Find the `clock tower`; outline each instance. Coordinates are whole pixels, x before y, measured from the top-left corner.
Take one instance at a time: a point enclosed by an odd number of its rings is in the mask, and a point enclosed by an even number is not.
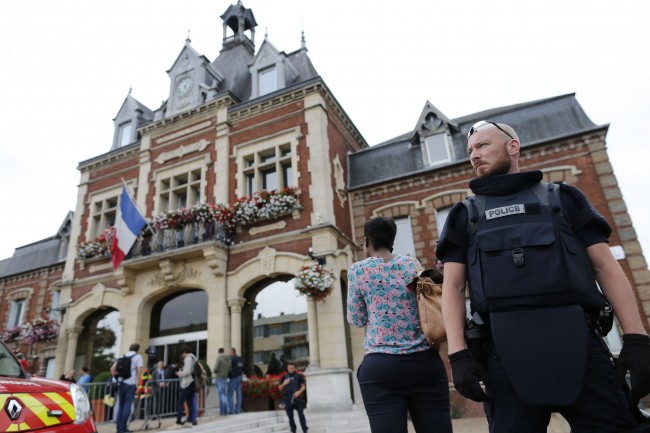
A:
[[[191,41],[188,37],[182,50],[172,66],[167,72],[170,77],[170,95],[165,107],[165,117],[193,108],[213,98],[218,91],[218,87],[223,80],[223,75],[211,66],[207,58],[201,55],[192,48]]]

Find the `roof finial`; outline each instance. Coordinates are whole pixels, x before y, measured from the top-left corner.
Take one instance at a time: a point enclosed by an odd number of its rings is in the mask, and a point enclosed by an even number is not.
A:
[[[129,85],[128,95],[131,95],[132,91],[132,85]]]
[[[268,27],[265,27],[265,34],[264,38],[265,40],[268,39]]]
[[[188,46],[191,42],[190,35],[190,31],[188,28],[188,35],[185,41],[187,45],[188,43]]]
[[[302,28],[301,33],[301,49],[306,49],[306,41],[304,33],[304,18],[305,17],[301,18],[301,26]]]

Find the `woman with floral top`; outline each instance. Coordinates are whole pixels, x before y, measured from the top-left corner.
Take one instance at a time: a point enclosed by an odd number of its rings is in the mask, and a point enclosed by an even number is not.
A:
[[[364,227],[364,241],[362,247],[367,258],[352,265],[348,272],[349,285],[347,303],[347,320],[352,326],[366,327],[364,346],[365,356],[357,371],[357,375],[366,411],[368,415],[372,433],[407,433],[407,410],[410,414],[416,433],[430,432],[445,433],[452,432],[447,375],[438,351],[429,346],[420,327],[415,296],[405,285],[423,269],[416,257],[392,254],[393,243],[396,235],[396,225],[392,219],[377,217],[368,221]]]

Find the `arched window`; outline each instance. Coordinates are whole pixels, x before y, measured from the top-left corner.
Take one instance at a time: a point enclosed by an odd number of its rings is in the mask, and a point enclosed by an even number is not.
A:
[[[207,330],[208,301],[207,294],[201,290],[196,290],[173,295],[162,300],[156,304],[152,311],[151,332],[150,337],[159,337]]]

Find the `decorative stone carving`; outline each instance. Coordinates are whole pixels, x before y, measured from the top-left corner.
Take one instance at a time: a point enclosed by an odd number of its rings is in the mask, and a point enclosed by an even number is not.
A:
[[[160,164],[175,158],[181,158],[190,153],[199,151],[203,151],[210,143],[208,140],[202,139],[194,143],[180,147],[171,151],[162,153],[158,157],[155,161]]]
[[[197,279],[202,274],[197,270],[184,264],[183,263],[181,270],[175,273],[173,264],[170,260],[160,261],[161,272],[157,274],[147,283],[152,287],[164,288],[168,287],[177,286],[188,281]]]
[[[258,255],[260,261],[261,273],[267,275],[269,275],[273,273],[275,269],[275,261],[277,253],[275,249],[268,247],[263,248]]]
[[[103,303],[103,298],[106,287],[101,283],[97,283],[92,289],[92,299],[93,305],[98,306],[102,305]]]
[[[332,162],[334,169],[335,186],[337,195],[340,203],[340,206],[343,207],[345,202],[347,199],[347,193],[345,184],[345,180],[343,167],[340,161],[339,155],[337,154]]]

